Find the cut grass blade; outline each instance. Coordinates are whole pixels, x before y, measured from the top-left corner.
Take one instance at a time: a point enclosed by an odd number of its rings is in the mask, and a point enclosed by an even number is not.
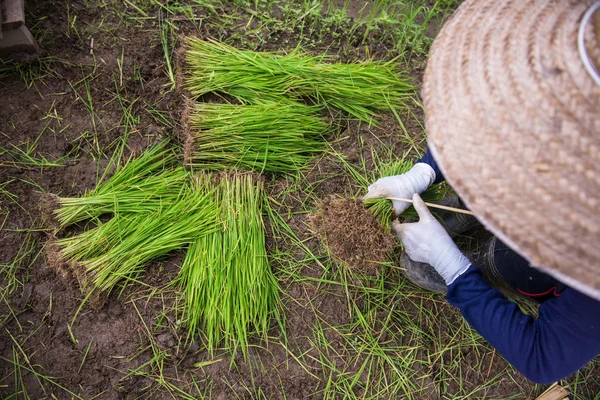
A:
[[[275,173],[299,171],[313,155],[324,149],[323,138],[328,129],[328,124],[320,118],[316,107],[310,107],[300,103],[286,102],[251,105],[241,105],[201,103],[196,105],[190,119],[190,135],[186,144],[186,161],[190,166],[215,170],[240,169]]]
[[[238,348],[246,355],[250,336],[255,335],[265,338],[269,327],[270,318],[274,313],[278,316],[278,289],[276,280],[269,267],[265,244],[265,230],[262,218],[262,208],[264,200],[263,183],[247,173],[220,174],[220,181],[214,194],[219,207],[222,229],[199,238],[190,246],[181,269],[179,283],[184,291],[186,302],[184,317],[188,327],[188,337],[192,337],[200,327],[205,334],[208,350],[212,352],[221,345],[236,352]]]
[[[188,39],[190,49],[186,55],[190,73],[186,85],[195,98],[211,92],[220,92],[228,94],[245,103],[256,104],[280,99],[285,97],[298,100],[308,98],[325,107],[334,107],[344,111],[356,118],[372,124],[375,111],[389,109],[389,104],[400,107],[410,100],[415,88],[396,70],[395,60],[387,62],[370,61],[350,64],[333,63],[325,55],[317,56],[310,56],[298,48],[287,54],[242,50],[214,41],[204,41],[197,39]]]

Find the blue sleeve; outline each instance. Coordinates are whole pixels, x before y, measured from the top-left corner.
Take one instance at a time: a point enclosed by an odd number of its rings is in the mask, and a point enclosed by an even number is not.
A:
[[[577,371],[600,353],[600,303],[571,288],[564,290],[559,297],[546,301],[540,306],[538,318],[523,314],[515,303],[508,300],[496,289],[491,288],[484,279],[479,268],[472,266],[448,287],[447,300],[453,305],[459,308],[464,317],[502,356],[531,381],[541,384],[549,384],[564,378]]]
[[[424,156],[417,161],[417,163],[423,163],[427,164],[434,170],[436,177],[434,184],[440,183],[444,181],[445,179],[437,164],[437,163],[434,159],[429,149],[427,149],[427,151]]]

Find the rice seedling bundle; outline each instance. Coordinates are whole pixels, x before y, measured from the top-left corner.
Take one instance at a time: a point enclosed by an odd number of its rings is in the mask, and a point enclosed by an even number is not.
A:
[[[243,103],[258,104],[286,97],[299,100],[309,98],[323,106],[338,108],[363,121],[372,123],[375,111],[399,107],[408,101],[414,92],[414,87],[403,78],[395,67],[395,61],[383,62],[371,61],[351,64],[331,63],[331,59],[325,56],[310,56],[298,49],[286,54],[240,50],[222,43],[189,38],[189,49],[185,57],[191,72],[186,85],[194,96],[198,97],[210,92],[222,92],[234,97]]]
[[[129,162],[103,184],[81,198],[74,198],[61,201],[61,208],[57,212],[63,224],[90,218],[96,218],[97,226],[77,235],[54,241],[64,260],[77,262],[83,272],[83,284],[104,291],[109,291],[123,279],[134,279],[149,261],[159,258],[174,250],[184,247],[201,236],[219,229],[217,216],[218,208],[214,201],[209,181],[201,179],[192,179],[192,175],[183,168],[173,166],[176,159],[173,152],[166,149],[166,142],[144,153],[140,158]],[[98,221],[97,216],[107,212],[112,213],[112,218],[106,222]]]
[[[367,199],[363,201],[364,206],[376,217],[387,232],[391,231],[391,223],[393,219],[393,208],[391,200],[381,199]],[[381,177],[399,175],[407,172],[413,167],[413,162],[408,160],[403,158],[387,163],[377,165],[374,172],[368,181],[373,182]],[[429,202],[439,200],[440,193],[437,187],[431,187],[421,194],[424,201]],[[417,217],[416,210],[411,206],[401,214],[402,218],[410,218]]]
[[[265,230],[262,218],[262,209],[264,198],[262,182],[249,173],[222,173],[214,197],[219,206],[221,229],[208,235],[203,235],[190,245],[180,272],[180,284],[184,292],[186,303],[184,315],[190,337],[201,327],[206,336],[207,347],[211,352],[220,346],[236,351],[239,347],[245,355],[250,335],[254,334],[265,337],[268,330],[270,317],[277,312],[278,292],[276,280],[269,267],[265,244]]]
[[[181,248],[193,242],[198,238],[211,233],[219,229],[218,214],[218,206],[214,203],[211,191],[205,186],[207,182],[198,182],[193,187],[183,191],[178,199],[172,203],[165,205],[154,213],[117,217],[123,224],[123,229],[120,240],[100,255],[81,262],[87,273],[93,286],[103,291],[110,291],[120,280],[135,278],[149,261],[157,259],[164,256],[170,252]]]
[[[117,215],[106,222],[98,222],[97,226],[74,236],[67,237],[56,240],[56,244],[61,250],[61,255],[65,260],[80,261],[96,257],[113,248],[120,240],[135,231],[137,220],[135,217],[139,214],[129,214],[123,213]]]
[[[136,159],[129,159],[127,163],[119,167],[111,177],[91,191],[78,198],[58,198],[59,206],[54,212],[61,228],[88,219],[94,219],[103,214],[112,213],[145,213],[152,212],[166,204],[172,203],[179,195],[182,188],[189,180],[189,173],[181,166],[176,166],[177,158],[175,152],[167,147],[169,141],[165,141],[146,152]]]
[[[299,74],[308,69],[316,62],[316,58],[304,57],[297,50],[285,55],[267,52],[257,52],[237,49],[226,44],[214,41],[207,41],[191,38],[187,41],[190,48],[186,54],[186,61],[190,71],[190,75],[187,80],[187,87],[194,96],[198,97],[210,92],[219,92],[229,94],[244,103],[257,104],[267,101],[272,101],[287,97],[297,97],[297,93],[290,92],[293,82],[293,74]]]
[[[298,103],[272,103],[245,105],[202,103],[197,104],[189,119],[189,135],[186,145],[186,161],[188,165],[215,170],[242,169],[260,172],[292,172],[301,169],[314,154],[323,150],[323,137],[328,129],[328,124],[321,119],[317,108]]]
[[[326,107],[335,107],[362,121],[374,124],[375,111],[404,107],[414,91],[414,87],[405,80],[394,70],[393,61],[385,63],[373,61],[349,64],[335,63],[316,63],[312,69],[294,80],[294,87],[304,96],[314,98],[317,104],[322,104]]]

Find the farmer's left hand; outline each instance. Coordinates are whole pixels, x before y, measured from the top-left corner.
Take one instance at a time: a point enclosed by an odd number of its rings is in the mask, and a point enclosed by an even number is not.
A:
[[[436,175],[432,167],[425,163],[417,163],[407,172],[403,174],[381,178],[368,187],[368,192],[363,198],[363,200],[369,199],[394,197],[405,198],[412,198],[413,194],[418,193],[422,193],[436,180]],[[411,205],[406,202],[396,200],[392,200],[395,215],[400,215]]]
[[[413,197],[413,204],[419,216],[419,222],[413,223],[401,223],[394,221],[392,226],[399,239],[401,240],[408,255],[414,261],[427,263],[434,267],[444,280],[448,286],[460,275],[468,269],[471,263],[457,247],[446,231],[430,212],[419,195],[415,194]]]

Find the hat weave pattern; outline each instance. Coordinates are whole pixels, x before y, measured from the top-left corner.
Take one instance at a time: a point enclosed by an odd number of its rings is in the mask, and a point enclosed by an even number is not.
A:
[[[428,137],[431,149],[447,180],[484,225],[535,266],[544,267],[550,274],[595,297],[600,297],[600,91],[581,61],[577,45],[577,35],[582,17],[593,1],[508,0],[500,2],[479,0],[466,0],[444,26],[433,44],[424,80],[423,91]],[[598,69],[600,63],[600,22],[596,16],[585,29],[585,40],[588,54]]]

